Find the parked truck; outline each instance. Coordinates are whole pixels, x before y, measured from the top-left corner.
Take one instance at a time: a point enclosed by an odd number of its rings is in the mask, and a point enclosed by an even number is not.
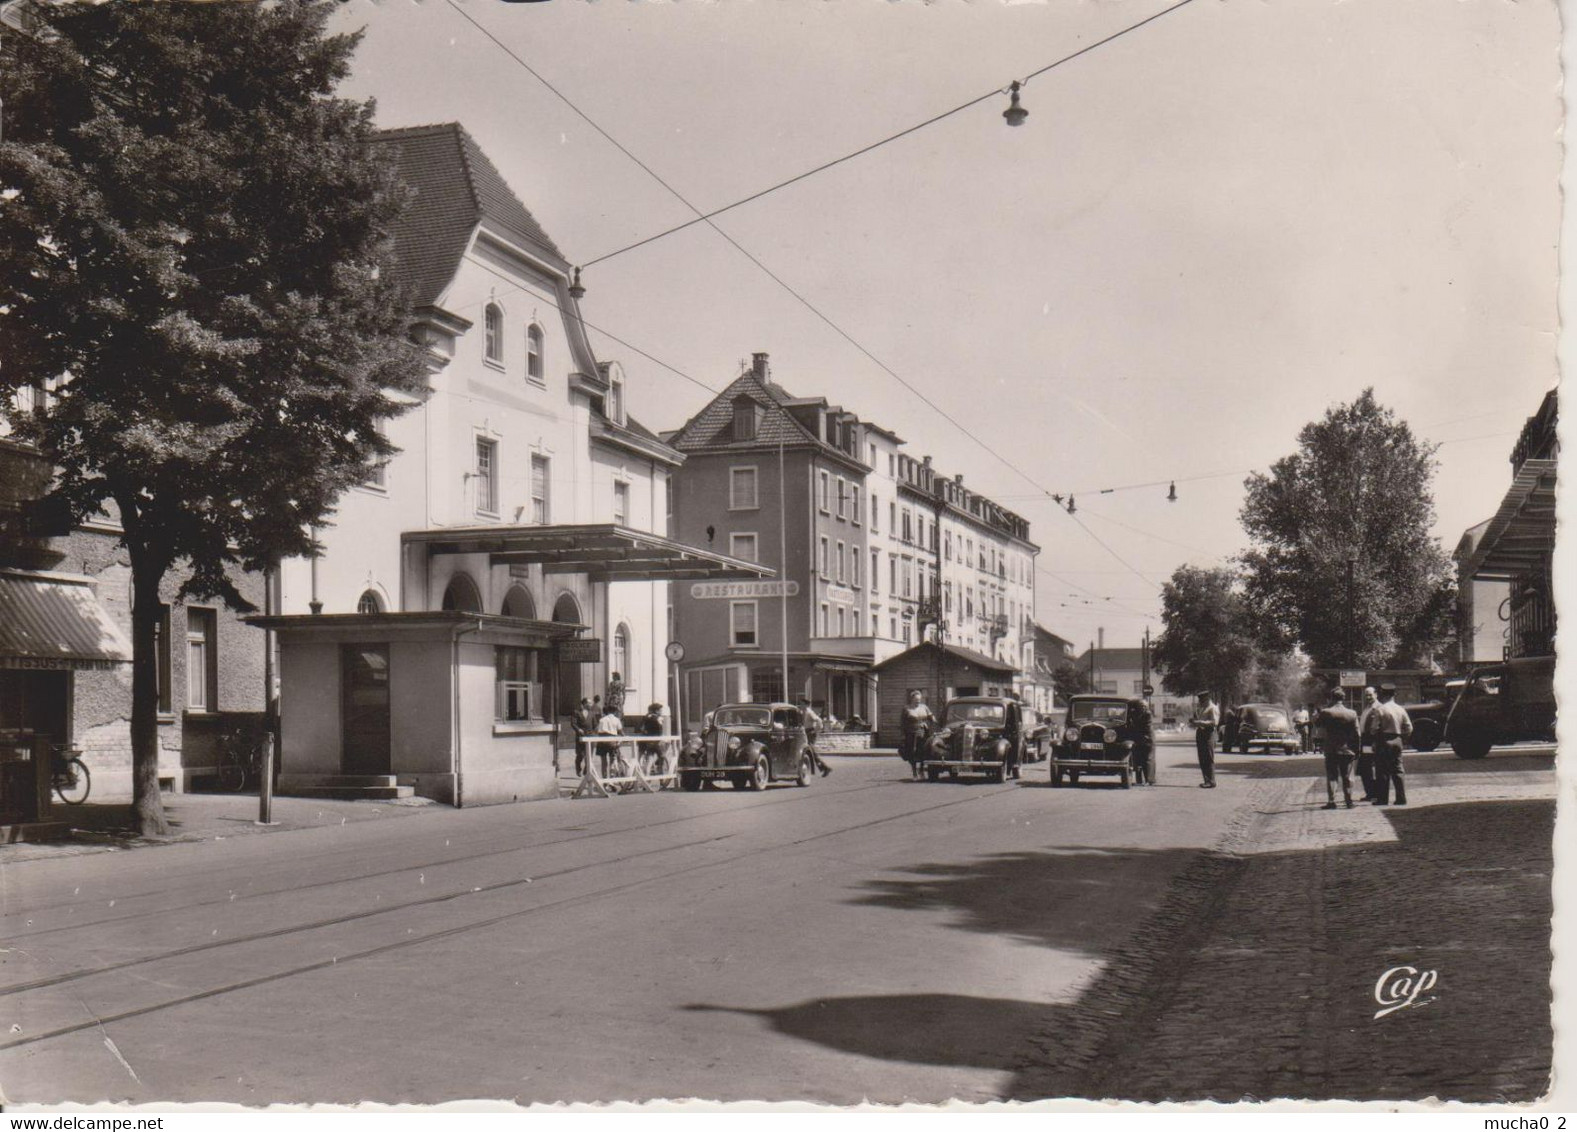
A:
[[[1465,675],[1445,718],[1444,737],[1459,758],[1476,759],[1485,757],[1492,746],[1530,740],[1554,741],[1556,712],[1554,685],[1555,656],[1508,660],[1475,668]]]

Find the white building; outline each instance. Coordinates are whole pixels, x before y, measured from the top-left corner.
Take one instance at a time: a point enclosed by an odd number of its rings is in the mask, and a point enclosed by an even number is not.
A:
[[[431,393],[386,427],[400,452],[342,500],[332,526],[320,530],[321,557],[284,563],[279,582],[284,789],[332,790],[390,777],[444,801],[475,803],[555,794],[554,747],[568,741],[567,716],[581,697],[604,693],[615,670],[624,678],[627,713],[639,715],[649,701],[667,702],[671,578],[758,577],[769,571],[667,539],[669,477],[684,457],[627,415],[621,367],[596,360],[582,325],[568,262],[462,127],[452,123],[383,132],[377,136],[416,195],[396,234],[396,267],[412,290],[418,336],[430,353]]]

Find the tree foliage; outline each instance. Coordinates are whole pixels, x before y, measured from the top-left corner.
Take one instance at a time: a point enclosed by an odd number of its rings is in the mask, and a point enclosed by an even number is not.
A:
[[[1227,703],[1241,698],[1261,657],[1253,622],[1235,572],[1225,567],[1209,568],[1186,565],[1177,568],[1162,590],[1164,628],[1153,644],[1153,661],[1162,674],[1162,688],[1176,696],[1211,691]]]
[[[1451,634],[1455,587],[1447,556],[1430,531],[1435,518],[1432,491],[1435,446],[1422,441],[1367,389],[1353,403],[1335,406],[1300,431],[1298,451],[1248,479],[1241,520],[1254,545],[1243,557],[1247,593],[1261,638],[1299,647],[1320,667],[1426,664],[1442,647]],[[1347,640],[1347,560],[1354,561],[1351,643]]]
[[[193,4],[113,0],[100,4],[36,2],[37,35],[8,38],[0,89],[7,121],[0,163],[0,394],[25,386],[53,388],[45,411],[13,415],[15,430],[60,469],[55,493],[80,518],[107,506],[117,512],[133,573],[133,785],[145,828],[164,828],[158,802],[153,647],[159,581],[179,562],[191,571],[183,591],[246,609],[234,576],[310,550],[309,526],[323,522],[342,491],[365,478],[368,463],[393,451],[376,427],[425,384],[420,352],[407,340],[405,308],[384,265],[404,191],[369,148],[371,105],[333,97],[358,38],[324,32],[331,4],[316,2]]]
[[[1057,665],[1053,672],[1054,697],[1060,706],[1066,706],[1068,696],[1082,694],[1093,691],[1087,667],[1082,666],[1071,660],[1064,660]]]

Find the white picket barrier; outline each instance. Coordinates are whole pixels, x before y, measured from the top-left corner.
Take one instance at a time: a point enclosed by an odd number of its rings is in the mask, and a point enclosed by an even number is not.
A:
[[[678,762],[681,735],[586,735],[579,738],[584,753],[585,771],[572,797],[608,797],[615,793],[654,792],[679,783]],[[651,772],[643,769],[640,744],[659,743],[667,769]]]

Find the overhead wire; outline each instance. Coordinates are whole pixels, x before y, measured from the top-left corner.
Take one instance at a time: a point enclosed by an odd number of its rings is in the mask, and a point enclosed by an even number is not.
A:
[[[712,217],[742,204],[743,200],[708,214],[701,210],[598,124],[536,70],[527,61],[452,0],[447,3],[507,55],[692,212],[697,216],[680,228],[704,222],[832,330],[969,439],[1030,484],[1041,490],[1047,499],[1056,500],[1055,495],[927,396],[923,391],[911,384],[712,221]],[[759,199],[770,192],[873,149],[1002,93],[998,88],[867,147],[753,195],[750,199]],[[1180,0],[1167,8],[1031,72],[1019,85],[1092,51],[1193,2]],[[1149,585],[1158,585],[1134,568],[1081,522],[1077,525],[1116,560]],[[680,229],[675,228],[641,242],[646,243]],[[619,251],[582,265],[606,261]]]

